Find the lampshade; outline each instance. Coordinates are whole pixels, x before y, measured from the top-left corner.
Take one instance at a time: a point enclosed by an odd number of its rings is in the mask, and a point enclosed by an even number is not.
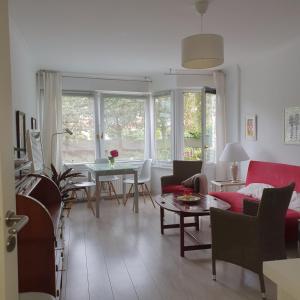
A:
[[[182,40],[182,65],[184,68],[195,69],[206,69],[218,66],[224,62],[224,46],[223,37],[219,35],[213,34],[195,34],[197,35],[188,36]]]
[[[219,159],[220,161],[235,162],[244,161],[249,159],[249,157],[248,155],[243,148],[239,143],[227,143]]]

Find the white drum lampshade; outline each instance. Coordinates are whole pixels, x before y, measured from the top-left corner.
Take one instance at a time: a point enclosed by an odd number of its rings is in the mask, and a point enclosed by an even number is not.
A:
[[[182,40],[182,67],[190,69],[206,69],[214,67],[223,64],[224,60],[224,46],[223,37],[219,35],[215,34],[195,34],[197,35],[188,36]]]

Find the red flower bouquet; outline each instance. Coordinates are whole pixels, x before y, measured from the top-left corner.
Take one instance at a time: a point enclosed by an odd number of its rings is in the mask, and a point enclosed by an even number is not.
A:
[[[111,150],[110,153],[111,157],[114,158],[119,156],[118,150]]]
[[[108,158],[111,166],[113,166],[115,162],[115,158],[119,156],[118,150],[111,150],[110,152],[110,156]]]

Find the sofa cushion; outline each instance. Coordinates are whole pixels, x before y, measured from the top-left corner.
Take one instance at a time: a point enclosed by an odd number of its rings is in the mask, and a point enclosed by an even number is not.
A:
[[[185,187],[182,185],[168,185],[163,187],[162,193],[171,193],[178,194],[191,193],[193,192],[193,188],[189,188]]]
[[[224,201],[225,201],[231,205],[231,206],[230,210],[236,212],[242,212],[243,210],[243,199],[247,198],[248,199],[252,199],[257,201],[257,199],[235,192],[213,192],[209,194]],[[295,211],[290,209],[288,209],[286,216],[286,220],[285,235],[286,241],[296,241],[298,238],[298,219],[300,219],[300,212]]]

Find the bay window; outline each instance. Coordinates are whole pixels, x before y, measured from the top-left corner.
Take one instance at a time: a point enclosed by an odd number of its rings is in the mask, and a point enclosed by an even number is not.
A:
[[[92,162],[99,157],[108,157],[111,150],[117,149],[119,153],[118,160],[123,161],[133,160],[140,161],[150,157],[159,164],[170,163],[173,159],[196,160],[202,160],[207,163],[216,161],[216,95],[214,89],[205,88],[197,90],[180,90],[161,92],[153,95],[151,105],[148,94],[136,94],[97,93],[78,93],[64,92],[62,101],[63,128],[68,128],[73,131],[73,135],[62,135],[62,158],[65,163],[77,163]]]

